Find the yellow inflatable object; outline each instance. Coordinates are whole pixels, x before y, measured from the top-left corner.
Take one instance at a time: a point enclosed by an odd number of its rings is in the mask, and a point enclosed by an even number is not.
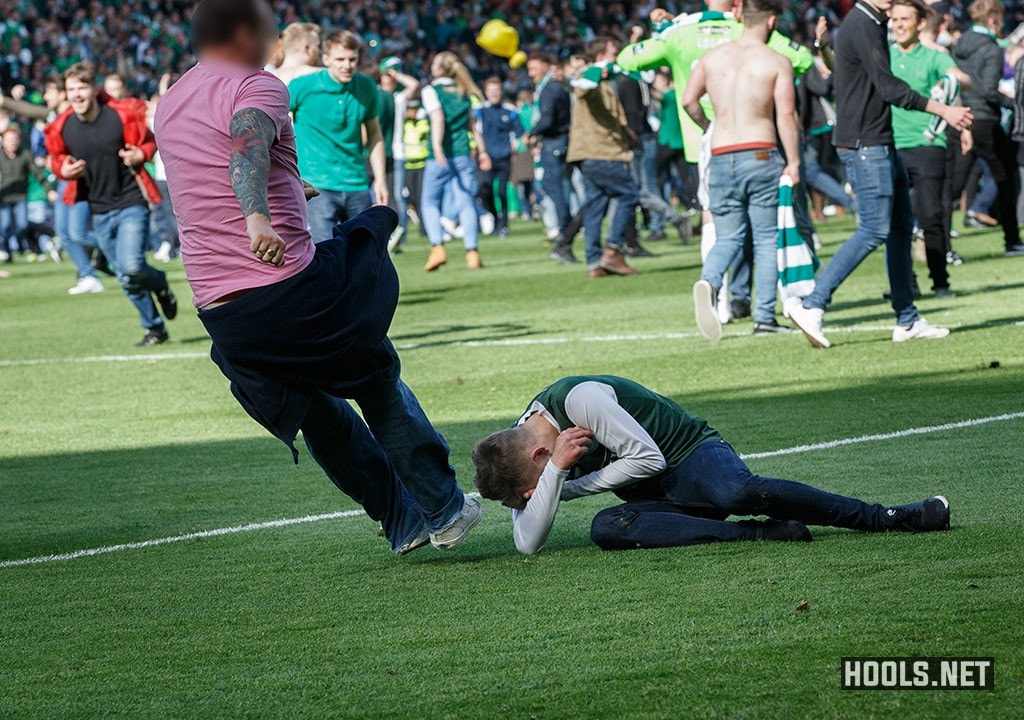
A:
[[[499,57],[508,58],[511,67],[517,68],[523,65],[527,59],[527,55],[518,49],[520,38],[516,29],[508,25],[505,21],[498,19],[491,19],[482,27],[476,41],[481,48]]]

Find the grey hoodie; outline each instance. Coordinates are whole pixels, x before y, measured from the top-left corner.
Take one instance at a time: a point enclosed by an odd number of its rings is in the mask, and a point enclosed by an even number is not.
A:
[[[952,56],[958,67],[970,76],[972,83],[971,89],[962,91],[962,104],[971,108],[976,120],[999,121],[1002,107],[1013,108],[1013,100],[999,92],[998,86],[1002,76],[1004,64],[1003,51],[992,36],[971,30],[967,30],[953,48]]]

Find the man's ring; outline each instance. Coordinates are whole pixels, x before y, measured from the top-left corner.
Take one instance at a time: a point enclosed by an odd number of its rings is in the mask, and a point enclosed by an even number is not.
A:
[[[267,257],[274,258],[276,255],[277,254],[275,249],[271,249],[266,253]]]
[[[266,252],[266,250],[261,248],[254,251],[256,255],[261,256]]]

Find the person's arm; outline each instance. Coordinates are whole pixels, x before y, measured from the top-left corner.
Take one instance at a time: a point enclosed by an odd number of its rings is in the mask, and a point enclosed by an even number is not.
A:
[[[477,155],[477,160],[480,170],[484,172],[490,171],[493,167],[482,130],[482,109],[479,113],[475,112],[471,112],[469,118],[469,129],[476,145]]]
[[[429,119],[431,145],[435,161],[444,167],[447,163],[447,159],[444,154],[443,141],[446,129],[446,124],[443,110],[435,88],[429,85],[422,88],[421,95],[422,106]]]
[[[26,150],[23,155],[28,170],[47,191],[53,191],[55,188],[44,171],[37,165],[31,152]]]
[[[959,82],[961,90],[970,90],[973,86],[970,75],[955,66],[946,69],[945,74],[955,79]]]
[[[373,183],[375,198],[378,205],[388,205],[389,197],[386,178],[386,154],[383,140],[383,136],[378,119],[374,117],[365,121],[364,125],[369,151],[370,164],[373,175]]]
[[[591,65],[573,79],[569,84],[575,89],[588,93],[598,88],[602,81],[611,79],[622,73],[620,68],[613,63],[601,63]]]
[[[268,196],[271,145],[276,141],[278,129],[273,120],[264,111],[254,108],[243,108],[234,114],[230,122],[231,150],[229,169],[232,187],[246,222],[250,243],[250,249],[259,261],[280,267],[285,263],[285,243],[272,227]]]
[[[568,500],[614,490],[660,474],[667,468],[667,462],[663,454],[649,434],[619,403],[612,387],[596,381],[583,382],[569,392],[565,404],[566,414],[573,423],[592,432],[595,441],[613,453],[617,459],[605,467],[564,484],[560,499]]]
[[[411,100],[419,88],[421,83],[418,79],[410,75],[396,71],[392,71],[394,78],[403,88],[401,95],[405,95],[406,100]]]
[[[517,551],[524,554],[534,554],[541,551],[546,543],[554,522],[564,484],[569,474],[569,470],[561,470],[549,461],[524,509],[511,511],[513,524],[513,538]]]
[[[649,39],[641,42],[628,45],[620,51],[615,63],[628,72],[656,69],[669,64],[669,59],[671,51],[671,46],[667,41],[660,39]]]
[[[46,106],[36,104],[12,98],[4,95],[0,91],[0,109],[4,110],[10,113],[36,120],[46,120],[50,112]]]
[[[819,52],[822,60],[829,72],[833,71],[835,66],[834,59],[834,55],[828,41],[828,19],[824,16],[820,16],[817,21],[815,32],[815,37],[814,46]]]
[[[800,182],[799,120],[796,109],[795,98],[795,88],[792,67],[787,63],[780,63],[780,71],[776,77],[773,95],[776,119],[776,125],[786,160],[786,165],[782,173],[790,177],[794,185]]]
[[[710,123],[701,105],[700,99],[706,94],[706,73],[703,62],[699,61],[694,67],[684,93],[681,103],[686,112],[690,117],[702,130],[706,132]]]

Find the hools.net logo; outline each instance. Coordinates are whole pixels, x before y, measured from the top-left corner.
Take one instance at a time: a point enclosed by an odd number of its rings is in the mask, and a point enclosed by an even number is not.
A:
[[[841,677],[842,689],[953,689],[992,690],[994,678],[994,658],[914,657],[901,658],[887,657],[843,657],[841,663]]]

